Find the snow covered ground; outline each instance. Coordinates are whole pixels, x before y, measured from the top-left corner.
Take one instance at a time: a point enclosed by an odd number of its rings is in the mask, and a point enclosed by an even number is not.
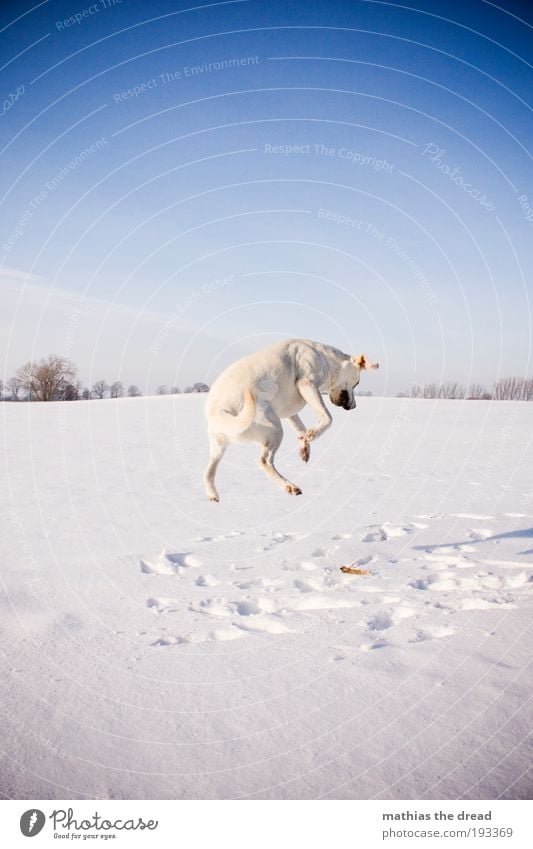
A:
[[[0,404],[2,446],[0,631],[2,760],[0,793],[9,798],[525,798],[531,791],[529,731],[533,538],[533,404],[361,398],[355,412],[334,411],[333,428],[315,444],[307,467],[298,458],[295,434],[288,430],[278,457],[280,469],[303,488],[303,497],[286,496],[256,465],[256,446],[231,447],[219,470],[220,505],[206,501],[200,480],[207,452],[202,397],[177,396],[54,404]],[[338,567],[355,562],[370,575],[342,574]]]

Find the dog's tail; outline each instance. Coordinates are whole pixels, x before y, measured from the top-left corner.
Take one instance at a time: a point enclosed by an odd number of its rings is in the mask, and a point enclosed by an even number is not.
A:
[[[250,389],[246,389],[244,393],[244,404],[240,412],[236,415],[231,414],[225,410],[217,409],[213,416],[215,427],[218,422],[224,431],[236,435],[241,434],[249,428],[254,419],[256,411],[256,398]]]

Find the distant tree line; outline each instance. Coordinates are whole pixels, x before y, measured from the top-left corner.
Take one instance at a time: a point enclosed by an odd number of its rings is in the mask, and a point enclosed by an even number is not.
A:
[[[91,388],[84,387],[77,377],[78,369],[69,359],[56,355],[50,355],[37,362],[29,362],[19,368],[13,377],[4,383],[0,379],[0,400],[17,401],[68,401],[127,397],[139,397],[142,393],[137,385],[131,384],[126,388],[119,379],[110,384],[103,380],[96,381]],[[444,383],[413,384],[407,392],[399,393],[398,397],[434,399],[503,400],[533,401],[533,378],[507,377],[498,379],[489,392],[481,383],[474,383],[466,388],[455,380]],[[197,382],[183,389],[184,393],[207,393],[210,387],[203,382]],[[158,395],[181,394],[177,386],[160,385],[156,391]],[[371,395],[371,392],[360,392],[359,395]]]
[[[209,391],[209,386],[202,382],[196,382],[191,386],[187,386],[183,391],[183,393],[205,393]],[[157,389],[157,395],[180,394],[180,389],[176,387],[169,387],[165,385],[160,385]]]
[[[69,401],[127,397],[140,397],[142,393],[137,385],[132,384],[125,388],[122,382],[118,380],[110,384],[103,380],[96,381],[91,388],[84,387],[77,377],[78,369],[69,359],[56,355],[50,355],[37,362],[29,362],[19,368],[13,377],[4,382],[0,379],[0,400],[15,401]],[[187,393],[209,392],[209,387],[206,383],[197,382],[183,391]],[[159,386],[157,390],[158,395],[180,394],[180,389],[176,387]]]
[[[456,399],[479,400],[510,400],[533,401],[533,378],[507,377],[497,380],[489,392],[482,384],[474,383],[466,388],[458,382],[452,381],[441,384],[432,383],[423,385],[414,383],[407,392],[399,393],[399,397],[405,397],[431,399]]]

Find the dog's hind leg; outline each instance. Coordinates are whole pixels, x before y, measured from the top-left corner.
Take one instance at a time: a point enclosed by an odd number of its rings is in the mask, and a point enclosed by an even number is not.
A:
[[[276,452],[282,440],[283,432],[280,424],[279,429],[268,429],[268,435],[265,442],[262,447],[259,463],[267,475],[272,479],[287,492],[294,495],[298,495],[302,494],[301,489],[283,476],[276,468],[274,464],[274,460]]]
[[[300,441],[299,454],[302,460],[307,463],[310,457],[310,446],[309,441],[305,438],[306,428],[299,416],[296,414],[287,418],[288,420],[294,428],[296,430],[299,441]]]
[[[228,442],[223,436],[211,436],[210,441],[209,461],[204,473],[204,482],[206,494],[211,501],[219,502],[220,498],[215,485],[215,476],[217,468],[227,448]]]

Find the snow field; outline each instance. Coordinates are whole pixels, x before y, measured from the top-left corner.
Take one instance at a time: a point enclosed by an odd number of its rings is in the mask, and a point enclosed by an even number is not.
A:
[[[530,676],[533,538],[531,468],[532,405],[363,398],[354,412],[334,411],[333,428],[313,445],[310,464],[300,462],[295,436],[287,429],[278,464],[305,492],[293,499],[266,480],[256,463],[258,451],[249,446],[230,448],[219,470],[220,505],[206,501],[200,480],[207,450],[201,398],[176,396],[42,405],[1,404],[3,450],[1,635],[3,752],[0,791],[8,798],[524,798],[530,794]],[[342,574],[340,565],[355,563],[371,574]]]

